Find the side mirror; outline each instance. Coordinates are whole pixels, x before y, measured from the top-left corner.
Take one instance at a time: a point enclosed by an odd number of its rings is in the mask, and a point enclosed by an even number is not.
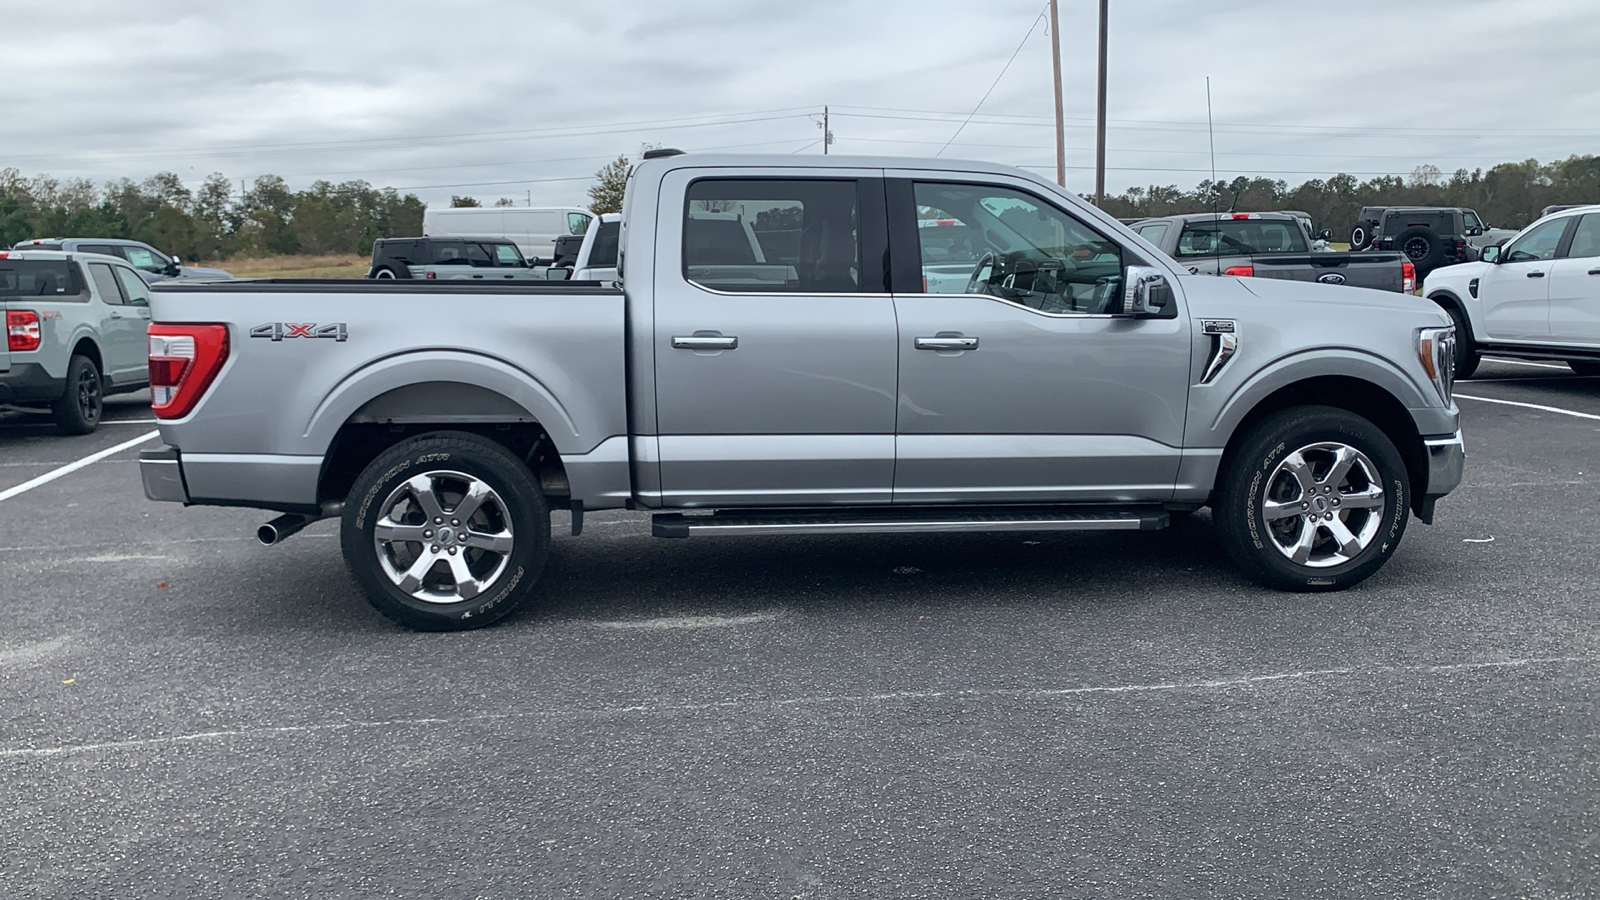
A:
[[[1469,226],[1465,231],[1466,236],[1481,236],[1484,232],[1483,228],[1476,226]]]
[[[1501,247],[1497,245],[1491,245],[1481,249],[1479,259],[1483,262],[1494,264],[1498,264],[1500,260]]]
[[[1129,316],[1147,316],[1158,315],[1170,308],[1174,300],[1172,289],[1162,271],[1152,267],[1140,266],[1128,266],[1124,279],[1125,283],[1121,314]]]
[[[545,280],[554,281],[562,281],[569,280],[574,272],[571,268],[551,268],[546,271],[545,276]]]
[[[1332,240],[1332,234],[1331,230],[1325,229],[1316,233],[1316,240],[1327,241]]]

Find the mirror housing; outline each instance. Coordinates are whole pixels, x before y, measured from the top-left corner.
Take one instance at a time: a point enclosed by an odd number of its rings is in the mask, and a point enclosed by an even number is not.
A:
[[[1477,226],[1468,226],[1465,231],[1465,236],[1481,236],[1484,232],[1482,228]]]
[[[1486,263],[1497,264],[1501,261],[1501,251],[1502,249],[1500,245],[1491,245],[1480,249],[1479,260]]]
[[[1124,294],[1120,314],[1127,316],[1145,317],[1165,314],[1173,309],[1174,299],[1173,291],[1164,273],[1154,267],[1142,266],[1128,266],[1124,278]]]
[[[1325,229],[1316,234],[1316,240],[1328,241],[1332,239],[1332,234],[1331,230]]]

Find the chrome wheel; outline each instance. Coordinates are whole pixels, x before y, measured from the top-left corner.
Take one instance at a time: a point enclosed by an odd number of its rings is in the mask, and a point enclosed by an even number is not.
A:
[[[1316,568],[1336,566],[1353,560],[1373,542],[1381,527],[1385,497],[1382,482],[1372,461],[1362,452],[1344,443],[1322,442],[1306,446],[1285,456],[1268,478],[1260,500],[1268,536],[1276,549],[1295,564]]]
[[[510,513],[501,498],[485,481],[460,472],[439,470],[413,476],[394,489],[382,505],[373,532],[375,549],[384,572],[400,590],[423,602],[443,604],[456,603],[477,597],[505,571],[514,545]]]

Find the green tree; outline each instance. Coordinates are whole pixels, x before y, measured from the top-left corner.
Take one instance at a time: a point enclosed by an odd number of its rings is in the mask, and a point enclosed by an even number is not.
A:
[[[621,211],[627,182],[627,176],[631,165],[626,155],[619,155],[616,159],[605,165],[595,173],[596,182],[587,189],[591,202],[588,209],[596,215]]]
[[[450,204],[451,208],[474,208],[481,207],[482,203],[475,198],[468,196],[452,196]]]

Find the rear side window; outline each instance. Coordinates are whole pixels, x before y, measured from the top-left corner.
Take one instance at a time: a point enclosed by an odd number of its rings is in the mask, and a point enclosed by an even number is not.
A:
[[[37,297],[67,300],[86,299],[78,296],[83,290],[74,274],[74,265],[64,260],[36,260],[2,259],[0,263],[0,297]]]
[[[709,289],[738,292],[851,293],[860,291],[859,213],[856,182],[840,180],[700,180],[689,185],[684,220],[684,275],[688,281]]]
[[[1169,223],[1162,223],[1143,227],[1138,230],[1138,234],[1148,242],[1159,247],[1166,234],[1170,227]]]
[[[597,230],[588,261],[589,267],[616,267],[620,232],[620,222],[602,222],[594,226]]]
[[[98,292],[105,303],[115,305],[123,305],[125,300],[116,277],[112,271],[112,267],[108,264],[93,263],[88,266],[89,271]]]
[[[440,241],[434,243],[432,247],[432,263],[438,265],[469,265],[466,246],[463,242],[453,241]]]
[[[129,304],[139,306],[148,306],[150,297],[148,287],[144,280],[135,272],[127,268],[118,266],[114,271],[122,286],[124,295]]]

